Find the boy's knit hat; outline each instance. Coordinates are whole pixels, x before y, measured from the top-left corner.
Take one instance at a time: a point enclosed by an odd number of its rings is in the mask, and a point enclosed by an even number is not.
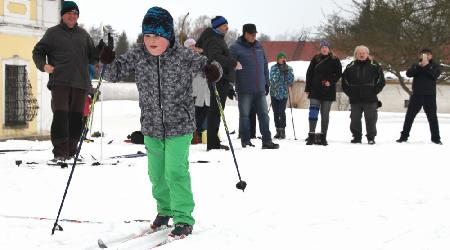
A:
[[[281,57],[287,58],[286,54],[283,52],[279,52],[276,57],[277,62],[280,58],[283,58]]]
[[[149,9],[144,17],[142,24],[142,31],[143,35],[148,34],[154,34],[165,38],[173,44],[175,39],[174,30],[173,19],[170,13],[166,10],[160,7],[153,7]]]

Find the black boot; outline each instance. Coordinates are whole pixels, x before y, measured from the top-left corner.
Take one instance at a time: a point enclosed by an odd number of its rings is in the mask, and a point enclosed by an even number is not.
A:
[[[326,133],[322,133],[320,134],[321,140],[321,144],[319,145],[327,146],[328,144],[326,138]]]
[[[262,149],[277,149],[279,148],[279,144],[274,143],[271,141],[267,141],[269,142],[263,142],[262,147]]]
[[[315,142],[315,133],[310,132],[309,134],[308,132],[308,136],[307,140],[306,145],[313,145]]]
[[[285,128],[280,128],[280,135],[279,139],[285,139],[286,137],[285,132]]]
[[[276,128],[276,132],[277,131],[274,137],[274,138],[278,139],[282,136],[281,135],[280,129],[281,130],[280,128]]]

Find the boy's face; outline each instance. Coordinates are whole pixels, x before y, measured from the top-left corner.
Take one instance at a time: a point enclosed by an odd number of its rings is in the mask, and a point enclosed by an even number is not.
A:
[[[144,43],[146,48],[150,54],[154,56],[158,56],[165,52],[168,47],[170,42],[167,39],[157,35],[153,34],[145,34],[144,37]]]

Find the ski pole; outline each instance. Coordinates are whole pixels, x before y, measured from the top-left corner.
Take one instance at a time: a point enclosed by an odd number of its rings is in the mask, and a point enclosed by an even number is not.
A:
[[[68,179],[64,193],[58,212],[57,216],[52,229],[52,235],[54,234],[55,230],[62,231],[63,231],[63,229],[59,224],[58,226],[58,222],[63,206],[67,193],[75,168],[81,149],[83,142],[86,138],[89,128],[88,123],[89,125],[89,120],[93,118],[91,112],[87,120],[86,120],[84,128],[80,139],[79,142],[74,160],[72,167],[71,172]],[[107,65],[103,65],[101,74],[100,75],[99,80],[94,96],[92,103],[90,108],[92,108],[96,101],[100,92],[100,87],[102,83],[103,75]]]
[[[292,104],[290,96],[290,92],[292,91],[288,91],[288,97],[290,104],[291,115],[292,121],[293,130],[294,136],[294,140],[297,140],[295,132],[294,119],[293,119]]]
[[[229,132],[224,113],[220,100],[220,97],[216,87],[216,83],[214,82],[212,83],[211,83],[215,96],[220,113],[224,126],[229,143],[230,147],[233,157],[238,176],[239,180],[240,181],[236,184],[236,188],[241,190],[244,191],[246,187],[246,182],[241,179],[241,177],[238,166],[234,150],[230,136]]]

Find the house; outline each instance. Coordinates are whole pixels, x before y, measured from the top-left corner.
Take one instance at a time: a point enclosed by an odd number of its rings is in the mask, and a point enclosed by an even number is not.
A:
[[[279,52],[283,51],[287,56],[288,61],[310,61],[315,54],[319,53],[320,49],[319,41],[260,41],[265,51],[266,55],[269,62],[276,61],[276,57]],[[332,50],[334,54],[341,59],[347,57],[342,52]]]
[[[61,0],[0,0],[0,124],[0,139],[34,136],[48,135],[52,117],[50,107],[51,93],[46,87],[48,76],[37,69],[32,59],[32,51],[35,45],[43,35],[46,29],[59,23]]]

